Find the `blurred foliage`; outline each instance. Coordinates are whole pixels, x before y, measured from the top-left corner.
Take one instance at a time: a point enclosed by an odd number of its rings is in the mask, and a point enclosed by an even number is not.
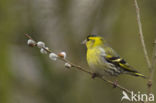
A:
[[[64,70],[64,64],[60,61],[53,62],[49,60],[48,56],[40,54],[38,49],[30,48],[25,44],[27,40],[24,36],[25,32],[31,34],[35,39],[45,41],[48,47],[50,47],[54,52],[67,51],[68,59],[87,68],[88,68],[85,57],[86,48],[80,43],[89,33],[98,34],[104,37],[114,49],[132,65],[142,73],[148,76],[148,70],[139,38],[135,10],[133,0],[60,0],[0,0],[0,71],[0,103],[77,103],[111,103],[120,102],[122,94],[120,90],[116,89],[102,81],[96,79],[92,80],[90,76],[76,70]],[[150,58],[152,55],[152,43],[156,37],[155,27],[156,29],[156,12],[155,14],[156,6],[155,7],[156,1],[152,0],[138,1],[141,12],[141,17],[143,26],[143,30],[148,51]],[[121,75],[117,78],[120,84],[127,88],[144,93],[146,92],[146,80],[130,76]],[[153,87],[153,93],[156,93],[156,86],[154,82]],[[155,74],[154,81],[156,80],[156,76]]]

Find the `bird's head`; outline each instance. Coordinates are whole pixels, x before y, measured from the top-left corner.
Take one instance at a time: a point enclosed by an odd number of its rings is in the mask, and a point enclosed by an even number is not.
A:
[[[103,38],[97,35],[88,35],[87,37],[83,42],[83,44],[85,44],[87,48],[90,48],[98,46],[102,46],[104,42]]]

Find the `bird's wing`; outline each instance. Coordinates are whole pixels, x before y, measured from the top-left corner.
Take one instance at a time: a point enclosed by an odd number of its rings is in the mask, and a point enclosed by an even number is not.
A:
[[[138,72],[136,70],[132,69],[132,68],[124,59],[119,56],[106,55],[104,58],[105,58],[107,62],[114,64],[116,66],[121,68],[126,71],[133,72]]]
[[[111,46],[104,45],[103,47],[105,50],[105,55],[103,55],[104,59],[108,62],[115,65],[116,66],[121,68],[125,71],[134,72],[134,73],[138,72],[135,70],[122,58],[111,48],[109,47]],[[103,52],[102,54],[104,54]]]
[[[105,58],[107,62],[114,64],[115,66],[120,67],[126,71],[134,72],[138,72],[136,70],[132,69],[132,67],[122,58],[111,48],[109,47],[105,47],[106,51],[105,49],[106,53],[107,54],[103,57]]]
[[[105,48],[105,55],[101,56],[104,58],[102,59],[106,59],[104,60],[112,64],[117,67],[119,67],[128,73],[130,73],[132,75],[139,76],[144,78],[148,78],[146,77],[142,74],[140,73],[132,67],[122,58],[111,48],[107,47],[103,47]]]

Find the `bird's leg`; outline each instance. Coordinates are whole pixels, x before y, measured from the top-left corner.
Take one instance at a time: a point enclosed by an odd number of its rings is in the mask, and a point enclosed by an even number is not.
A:
[[[93,79],[99,75],[96,73],[92,73],[92,79]]]
[[[118,80],[115,80],[113,83],[113,88],[116,88],[118,84]]]

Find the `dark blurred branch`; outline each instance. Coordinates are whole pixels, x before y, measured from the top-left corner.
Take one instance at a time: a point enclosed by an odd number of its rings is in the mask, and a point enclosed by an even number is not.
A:
[[[95,74],[91,72],[82,67],[71,62],[66,59],[59,57],[59,56],[58,54],[59,59],[64,62],[67,63],[69,63],[71,66],[72,67],[76,69],[86,73],[92,76]],[[124,91],[128,93],[129,94],[131,94],[131,91],[126,88],[125,88],[122,86],[107,79],[104,77],[98,76],[96,77],[106,82],[116,88],[116,87],[119,88],[119,89]],[[52,53],[52,51],[44,47],[43,49],[49,53]],[[31,36],[27,34],[25,34],[26,37],[33,40]],[[34,46],[36,46],[35,44]]]

